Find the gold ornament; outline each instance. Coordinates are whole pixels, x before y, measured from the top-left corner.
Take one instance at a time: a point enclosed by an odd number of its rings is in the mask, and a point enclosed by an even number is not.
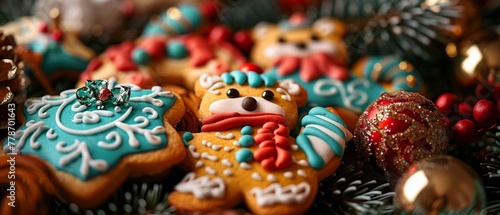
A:
[[[464,86],[470,86],[473,84],[477,83],[479,76],[485,78],[489,75],[500,76],[500,35],[494,32],[487,30],[483,30],[462,41],[458,46],[453,43],[448,44],[446,49],[448,56],[454,58],[454,71],[455,77],[460,84]],[[500,80],[497,76],[496,80]]]
[[[421,161],[411,166],[405,174],[399,181],[395,188],[394,204],[400,211],[412,214],[478,214],[485,205],[485,195],[481,181],[477,174],[471,168],[461,161],[455,158],[448,156],[436,156]]]

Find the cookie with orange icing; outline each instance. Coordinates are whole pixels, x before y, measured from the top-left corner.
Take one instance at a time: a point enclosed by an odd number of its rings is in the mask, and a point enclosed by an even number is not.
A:
[[[250,71],[244,72],[237,70],[228,73],[224,73],[220,76],[203,74],[196,83],[195,92],[202,98],[199,110],[202,125],[200,133],[183,133],[183,139],[188,155],[180,166],[189,172],[182,181],[176,185],[175,190],[169,197],[169,202],[178,209],[184,211],[208,211],[231,208],[244,201],[255,214],[291,214],[302,213],[307,210],[316,196],[319,181],[334,171],[340,163],[346,143],[352,136],[341,119],[333,112],[321,107],[313,108],[301,123],[303,130],[296,139],[290,136],[288,132],[298,124],[298,107],[305,104],[308,95],[301,86],[291,80],[279,82],[271,76]]]

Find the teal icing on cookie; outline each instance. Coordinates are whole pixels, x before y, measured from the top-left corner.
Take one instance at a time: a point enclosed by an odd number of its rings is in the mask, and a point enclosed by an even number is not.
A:
[[[184,146],[187,148],[189,146],[188,142],[193,139],[193,134],[191,132],[188,132],[184,133],[182,137]]]
[[[168,57],[174,59],[180,59],[184,58],[188,56],[188,51],[183,43],[182,43],[175,41],[170,41],[166,46],[166,52]]]
[[[141,90],[134,86],[128,105],[122,106],[105,105],[102,110],[93,105],[88,107],[78,103],[75,94],[75,90],[66,90],[57,97],[45,96],[41,98],[29,100],[25,103],[24,111],[27,123],[16,131],[15,140],[16,150],[23,154],[30,154],[35,155],[50,163],[57,169],[73,175],[83,180],[88,180],[101,174],[112,168],[126,155],[146,152],[163,148],[167,145],[167,138],[164,125],[163,114],[172,106],[176,99],[173,94],[158,87],[154,87],[150,90]],[[9,152],[8,148],[4,142],[4,151]],[[113,88],[113,83],[108,86]]]
[[[233,77],[235,82],[240,85],[244,84],[247,80],[247,75],[241,71],[237,70],[233,70],[235,71],[230,72],[231,76]]]
[[[221,76],[222,81],[227,85],[232,84],[233,82],[233,78],[230,73],[223,73]]]
[[[166,12],[160,13],[158,17],[154,19],[151,19],[149,23],[145,27],[143,31],[143,35],[173,35],[184,34],[188,33],[197,28],[201,25],[203,18],[200,10],[195,6],[186,4],[175,7],[169,8]]]
[[[254,139],[253,136],[249,135],[244,135],[240,137],[238,141],[239,142],[241,146],[245,147],[249,147],[250,146],[254,143]]]
[[[268,74],[274,76],[280,80],[291,79],[305,88],[308,93],[308,103],[312,106],[337,106],[351,110],[357,113],[361,113],[363,111],[386,90],[379,84],[367,79],[357,77],[353,74],[346,81],[333,80],[325,76],[323,76],[313,81],[307,82],[301,79],[298,72],[285,76],[278,75],[276,67],[270,70]]]
[[[149,64],[151,60],[150,56],[149,55],[144,49],[138,48],[132,51],[134,52],[131,53],[131,57],[134,62],[135,63],[139,65],[145,66]]]
[[[258,87],[262,84],[262,80],[260,76],[255,72],[247,72],[248,80],[248,84],[252,87]]]
[[[414,92],[417,92],[421,90],[423,86],[423,80],[419,72],[413,70],[413,67],[408,66],[408,64],[399,58],[395,56],[370,56],[367,60],[365,65],[363,68],[363,76],[368,79],[379,82],[390,82],[392,86],[395,90],[402,90]],[[410,82],[408,82],[408,76],[412,77]],[[402,61],[404,63],[403,66],[401,66]]]
[[[39,41],[35,40],[35,41],[28,43],[27,46],[31,51],[41,54],[43,59],[42,60],[41,69],[45,74],[50,75],[57,71],[66,70],[81,72],[86,68],[89,61],[85,59],[72,55],[65,50],[59,42],[55,41]],[[32,71],[28,70],[28,74],[32,76]]]
[[[250,126],[245,126],[241,129],[240,133],[244,135],[251,135],[253,132],[253,128]]]
[[[264,73],[265,74],[261,74],[260,77],[261,77],[263,81],[265,86],[267,87],[271,87],[272,86],[277,82],[277,78],[273,75],[271,75]]]
[[[308,115],[305,116],[302,120],[302,126],[304,126],[303,132],[297,137],[297,144],[305,153],[311,166],[315,169],[321,169],[335,156],[343,156],[344,153],[345,143],[352,138],[351,133],[347,130],[345,125],[341,118],[338,116],[321,107],[315,107],[310,110]]]
[[[251,150],[244,148],[235,152],[235,157],[238,163],[247,162],[253,160],[253,154]]]
[[[221,74],[220,77],[224,83],[224,84],[229,85],[234,83],[232,82],[235,82],[240,85],[242,85],[246,83],[250,86],[254,88],[256,88],[260,87],[264,82],[265,87],[270,87],[277,83],[277,79],[275,75],[263,74],[259,74],[255,72],[251,71],[246,73],[239,70],[233,70],[232,72],[226,73]]]

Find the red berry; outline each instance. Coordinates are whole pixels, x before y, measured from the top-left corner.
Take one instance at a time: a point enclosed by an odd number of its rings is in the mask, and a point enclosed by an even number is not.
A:
[[[463,102],[459,104],[458,109],[459,113],[462,117],[467,119],[471,117],[472,115],[473,108],[468,104],[464,102]]]
[[[262,74],[263,72],[263,70],[259,67],[256,65],[252,63],[246,63],[242,65],[239,69],[240,70],[243,72],[247,72],[252,71],[257,73],[258,74]]]
[[[63,36],[63,35],[62,31],[58,29],[54,29],[52,32],[52,38],[57,41],[61,41]]]
[[[482,126],[486,128],[488,128],[494,125],[497,119],[498,115],[498,107],[496,107],[494,102],[490,101],[491,100],[482,99],[476,103],[473,109],[473,115],[475,120]]]
[[[454,125],[452,130],[452,134],[455,140],[460,143],[471,143],[478,139],[478,132],[474,122],[468,119],[464,119],[460,120]]]
[[[452,111],[454,108],[454,106],[458,106],[459,101],[456,95],[451,93],[443,93],[436,99],[435,103],[436,105],[442,113],[445,113],[446,111],[451,109]]]
[[[110,99],[111,97],[111,92],[108,88],[104,88],[100,90],[98,94],[98,99],[102,101],[106,101]]]
[[[226,26],[218,25],[219,26],[215,26],[210,30],[209,34],[209,38],[212,40],[217,41],[230,41],[232,33],[231,29],[230,28]]]
[[[252,49],[254,42],[251,37],[249,32],[243,30],[239,30],[241,31],[238,31],[234,34],[233,39],[234,42],[237,47],[244,52],[248,52]]]

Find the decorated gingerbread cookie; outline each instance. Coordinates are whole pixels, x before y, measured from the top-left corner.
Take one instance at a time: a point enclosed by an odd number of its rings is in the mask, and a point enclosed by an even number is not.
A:
[[[173,127],[183,116],[185,109],[183,102],[174,94],[159,87],[153,87],[147,90],[130,85],[116,85],[114,81],[96,80],[89,82],[82,88],[64,91],[58,96],[46,96],[39,98],[27,100],[24,107],[26,118],[26,124],[17,130],[14,137],[3,142],[3,149],[4,153],[16,152],[20,154],[33,155],[40,158],[49,164],[57,176],[57,183],[61,188],[54,193],[63,200],[76,203],[80,208],[89,208],[97,205],[113,193],[127,177],[161,174],[182,160],[186,155],[181,139]]]
[[[383,92],[397,90],[420,91],[422,87],[421,79],[418,73],[412,70],[411,65],[393,56],[375,57],[370,58],[358,66],[359,71],[356,75],[347,67],[346,52],[343,41],[343,37],[346,31],[344,25],[338,20],[331,18],[323,18],[314,22],[300,14],[296,14],[278,24],[259,24],[253,31],[256,42],[251,54],[251,59],[264,68],[267,72],[281,80],[291,79],[302,85],[307,91],[309,95],[309,108],[313,106],[334,106],[347,109],[359,115],[373,100],[378,98]]]
[[[89,60],[95,56],[94,51],[83,44],[78,37],[78,33],[61,30],[56,13],[53,22],[49,23],[43,22],[33,18],[25,17],[1,27],[0,30],[6,32],[15,34],[20,41],[19,46],[16,51],[22,58],[26,65],[26,69],[28,76],[32,78],[32,83],[41,86],[50,94],[56,93],[52,83],[62,80],[75,83],[78,78],[80,73],[87,67]],[[35,89],[35,86],[30,87]]]
[[[174,84],[182,86],[189,89],[192,89],[197,78],[203,73],[207,72],[220,73],[235,69],[245,62],[245,58],[239,53],[237,49],[227,42],[210,40],[208,37],[194,34],[172,37],[166,36],[147,36],[140,38],[135,42],[130,41],[111,47],[101,56],[93,60],[80,78],[79,86],[82,86],[85,80],[90,79],[103,79],[115,76],[120,81],[124,83],[133,83],[143,87],[147,87],[156,84],[164,85],[167,84]]]
[[[199,111],[202,122],[201,133],[183,133],[183,139],[188,155],[181,166],[189,172],[169,196],[169,202],[180,210],[210,211],[230,208],[244,201],[255,214],[296,214],[305,212],[314,200],[318,187],[318,182],[336,169],[340,162],[346,143],[352,136],[340,118],[334,113],[322,107],[313,108],[302,121],[303,132],[295,139],[289,135],[289,130],[298,124],[298,104],[304,104],[307,99],[307,94],[301,86],[290,80],[279,82],[272,76],[251,71],[245,73],[238,70],[218,76],[203,74],[196,84],[195,91],[202,99]]]

